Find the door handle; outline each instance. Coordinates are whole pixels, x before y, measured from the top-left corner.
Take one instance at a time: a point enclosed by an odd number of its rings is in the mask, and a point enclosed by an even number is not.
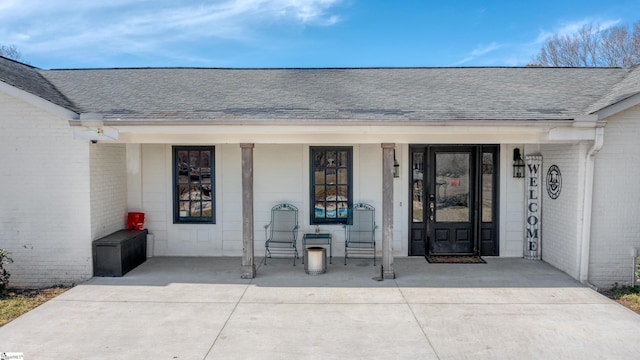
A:
[[[429,197],[429,220],[432,221],[434,220],[435,206],[435,196],[432,194],[430,194]]]

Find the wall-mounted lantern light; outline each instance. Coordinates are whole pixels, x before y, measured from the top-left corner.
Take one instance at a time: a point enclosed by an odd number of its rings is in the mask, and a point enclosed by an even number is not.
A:
[[[513,153],[513,178],[523,178],[524,176],[524,169],[525,165],[521,155],[520,150],[519,148],[514,148]]]
[[[394,166],[394,170],[393,174],[394,178],[399,178],[400,176],[400,168],[399,164],[396,159],[395,152],[395,148],[394,150],[394,163],[393,168]]]

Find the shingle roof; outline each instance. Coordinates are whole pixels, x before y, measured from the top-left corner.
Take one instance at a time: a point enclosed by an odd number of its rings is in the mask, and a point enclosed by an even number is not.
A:
[[[75,106],[46,79],[43,77],[38,69],[0,56],[0,81],[4,82],[22,90],[30,93],[72,111],[76,111]]]
[[[589,113],[593,113],[597,111],[629,98],[638,94],[640,94],[640,67],[636,67],[635,71],[631,71],[623,80],[614,85],[611,89],[603,98],[591,105],[587,111]]]
[[[172,68],[44,70],[21,66],[23,77],[6,79],[6,68],[11,75],[11,67],[0,63],[0,80],[16,85],[79,113],[100,112],[106,121],[118,119],[123,123],[224,123],[337,122],[443,122],[459,120],[565,120],[589,113],[609,104],[622,94],[640,90],[640,85],[634,79],[640,77],[640,71],[617,68],[522,68],[502,67],[480,68],[363,68],[341,69],[242,69]],[[56,97],[54,89],[65,95]]]

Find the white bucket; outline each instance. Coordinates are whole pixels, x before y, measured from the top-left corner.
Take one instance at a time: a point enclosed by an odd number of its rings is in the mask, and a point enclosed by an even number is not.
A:
[[[312,275],[317,275],[325,273],[327,265],[326,262],[326,249],[322,247],[310,247],[305,249],[305,270],[307,274]]]

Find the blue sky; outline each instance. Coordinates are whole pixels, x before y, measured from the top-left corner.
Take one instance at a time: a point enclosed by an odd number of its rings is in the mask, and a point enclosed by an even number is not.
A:
[[[549,0],[527,1],[385,0],[126,0],[95,1],[89,0],[0,0],[0,45],[16,45],[26,63],[42,68],[136,67],[382,67],[428,66],[522,66],[530,63],[546,38],[554,33],[568,34],[590,21],[605,26],[636,23],[640,18],[640,0]]]

